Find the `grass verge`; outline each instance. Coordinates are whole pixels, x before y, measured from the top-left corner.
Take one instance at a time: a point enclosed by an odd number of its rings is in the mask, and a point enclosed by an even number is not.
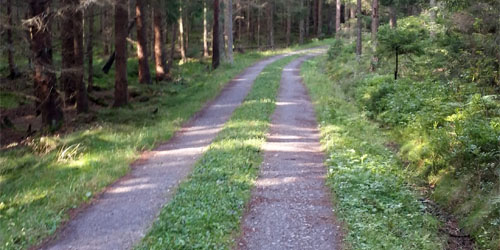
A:
[[[343,67],[335,68],[331,78],[322,70],[326,64],[326,57],[322,57],[306,62],[302,69],[303,77],[314,103],[322,134],[322,142],[329,155],[326,163],[328,167],[328,184],[334,193],[336,210],[340,218],[345,222],[347,229],[347,243],[351,249],[440,249],[444,243],[438,236],[438,221],[430,215],[425,212],[425,208],[406,181],[404,171],[399,160],[385,145],[388,141],[386,135],[374,124],[369,121],[344,92],[345,86],[341,85],[344,77],[351,77],[342,73]],[[349,66],[356,68],[356,63],[354,59]]]
[[[196,165],[188,180],[181,184],[174,198],[164,207],[158,220],[139,246],[138,249],[229,249],[234,242],[233,237],[239,228],[239,223],[246,203],[250,197],[250,193],[262,159],[260,149],[266,138],[266,132],[269,126],[270,117],[275,108],[275,101],[283,67],[296,57],[287,57],[269,65],[257,78],[251,91],[242,105],[236,110],[231,118],[203,156]]]

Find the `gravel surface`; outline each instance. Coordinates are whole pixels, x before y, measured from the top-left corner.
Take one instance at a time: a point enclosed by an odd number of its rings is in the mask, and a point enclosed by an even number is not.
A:
[[[215,100],[209,103],[178,132],[166,143],[154,150],[143,155],[142,159],[133,164],[131,172],[106,189],[102,195],[92,203],[89,207],[85,208],[58,233],[55,239],[45,244],[41,249],[107,249],[130,249],[144,236],[164,204],[169,201],[179,183],[187,177],[192,167],[229,118],[236,107],[240,105],[248,93],[255,79],[265,66],[285,56],[281,55],[263,60],[250,67],[234,79],[227,86]]]
[[[264,158],[252,197],[242,222],[242,236],[237,242],[236,249],[256,249],[260,250],[273,249],[327,249],[332,250],[341,249],[341,230],[334,217],[330,194],[325,185],[326,169],[323,164],[324,160],[324,155],[321,149],[320,138],[314,111],[306,90],[302,83],[299,73],[302,62],[314,55],[308,55],[293,61],[283,71],[280,89],[277,101],[277,106],[272,118],[270,133],[264,147]]]

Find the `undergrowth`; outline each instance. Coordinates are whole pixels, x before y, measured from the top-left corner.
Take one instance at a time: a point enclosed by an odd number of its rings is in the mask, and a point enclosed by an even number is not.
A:
[[[353,55],[353,60],[342,65],[338,64],[331,68],[333,77],[329,78],[322,65],[326,65],[326,58],[322,57],[305,63],[302,69],[302,74],[314,103],[322,134],[322,142],[329,155],[326,163],[328,167],[327,183],[332,189],[337,214],[345,224],[347,233],[346,240],[349,249],[439,249],[443,241],[438,237],[438,221],[432,216],[425,212],[425,208],[407,183],[405,178],[406,172],[402,169],[400,160],[385,145],[389,140],[386,134],[374,124],[370,122],[345,93],[346,85],[351,83],[348,79],[362,77],[361,75],[349,76],[350,72],[368,65],[358,65]],[[352,54],[344,52],[344,56]]]
[[[289,57],[273,63],[264,69],[260,75],[255,81],[254,86],[241,107],[237,108],[233,115],[206,152],[198,162],[188,180],[180,185],[175,196],[164,208],[151,230],[138,247],[140,249],[229,249],[234,243],[233,236],[237,234],[242,213],[246,203],[250,197],[250,192],[262,159],[260,152],[262,145],[265,141],[271,115],[274,110],[276,97],[283,67],[296,57]]]

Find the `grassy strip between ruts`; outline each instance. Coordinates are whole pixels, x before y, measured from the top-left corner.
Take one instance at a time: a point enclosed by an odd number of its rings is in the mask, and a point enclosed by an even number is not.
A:
[[[333,192],[338,215],[346,224],[348,245],[353,249],[438,249],[442,247],[443,242],[438,236],[438,221],[425,212],[425,207],[421,204],[409,185],[405,183],[404,172],[398,159],[383,145],[387,142],[387,138],[377,126],[366,119],[354,104],[349,102],[343,92],[339,79],[329,79],[321,65],[325,65],[325,57],[321,57],[312,61],[306,62],[302,69],[302,74],[314,103],[322,134],[322,142],[329,155],[327,160],[328,172],[328,184]]]
[[[240,221],[245,204],[249,199],[252,186],[257,174],[259,166],[262,160],[260,149],[265,140],[270,121],[270,117],[274,110],[277,92],[283,67],[297,56],[291,56],[273,63],[267,67],[257,78],[251,91],[242,105],[236,111],[206,152],[196,165],[193,172],[188,180],[181,184],[174,198],[164,208],[152,229],[137,248],[142,249],[229,249],[234,243],[234,237],[238,231]]]

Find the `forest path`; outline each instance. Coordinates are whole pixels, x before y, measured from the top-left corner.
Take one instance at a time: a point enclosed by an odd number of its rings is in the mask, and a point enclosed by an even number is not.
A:
[[[264,160],[260,168],[260,173],[253,191],[252,196],[242,223],[242,235],[237,244],[237,249],[257,249],[261,250],[290,249],[326,249],[330,250],[341,249],[341,231],[334,218],[330,192],[325,185],[326,169],[323,164],[325,158],[321,149],[319,132],[313,106],[299,74],[301,63],[315,55],[308,55],[295,60],[285,67],[283,71],[276,109],[272,117],[270,133],[264,147]]]
[[[65,225],[56,235],[54,239],[43,245],[40,249],[107,249],[130,249],[145,235],[164,204],[168,202],[174,194],[178,184],[188,176],[193,166],[230,117],[233,112],[242,102],[250,90],[255,79],[266,66],[279,59],[299,52],[294,52],[271,57],[258,62],[233,79],[221,92],[217,98],[209,103],[166,143],[143,155],[142,159],[133,164],[131,172],[110,186],[89,206],[85,208]]]

